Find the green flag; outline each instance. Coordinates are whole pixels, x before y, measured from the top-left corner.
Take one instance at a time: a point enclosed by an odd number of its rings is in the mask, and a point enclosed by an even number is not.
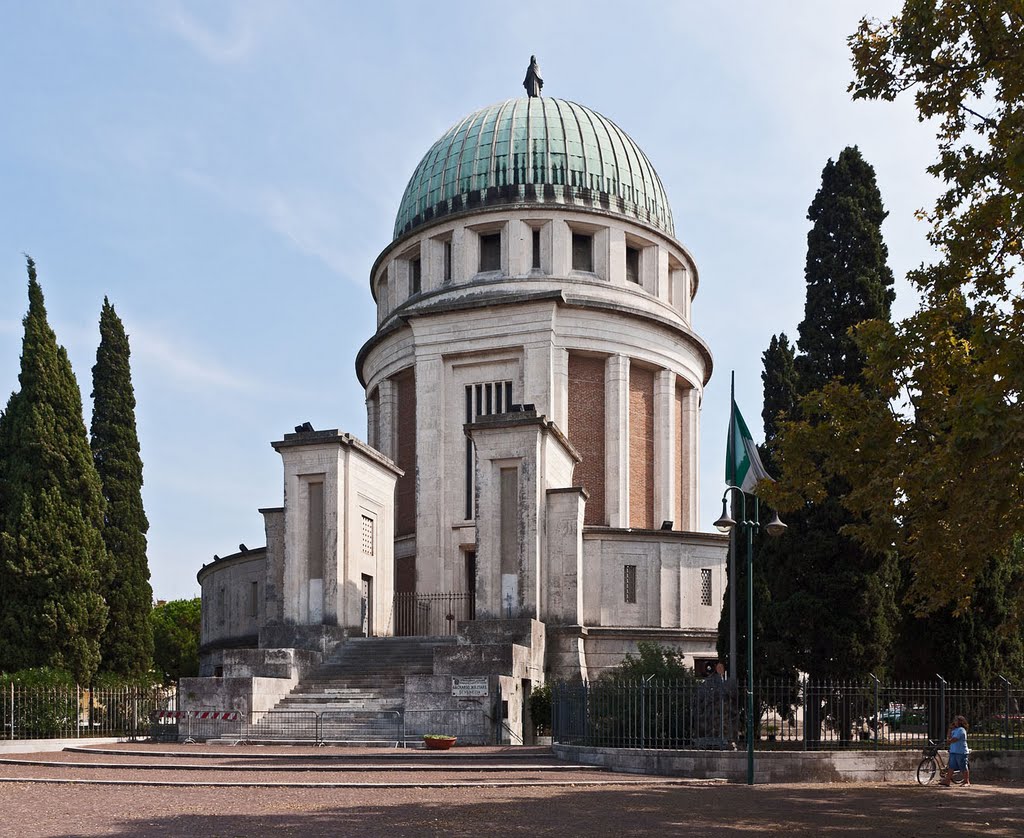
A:
[[[750,493],[761,479],[771,479],[761,461],[755,445],[735,401],[731,400],[731,414],[727,446],[726,471],[726,480],[728,484],[740,487],[744,493]]]

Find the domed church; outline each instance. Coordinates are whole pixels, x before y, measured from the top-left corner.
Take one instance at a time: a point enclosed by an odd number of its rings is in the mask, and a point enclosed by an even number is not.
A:
[[[416,638],[431,664],[406,677],[404,701],[433,690],[438,712],[454,693],[445,686],[463,677],[485,678],[511,733],[525,730],[514,713],[531,687],[551,678],[593,679],[646,640],[676,647],[698,668],[713,658],[725,579],[727,538],[698,529],[700,406],[712,368],[711,352],[691,326],[691,304],[700,284],[696,263],[677,237],[665,188],[650,161],[633,139],[607,117],[575,102],[543,96],[539,67],[531,60],[525,96],[490,105],[459,120],[424,154],[399,202],[393,236],[370,270],[369,289],[377,305],[377,326],[354,360],[367,407],[366,439],[303,425],[272,444],[284,463],[284,507],[263,509],[268,544],[219,559],[201,569],[203,623],[201,696],[250,710],[274,707],[329,661],[337,672],[346,658],[376,642],[382,667],[395,638]]]

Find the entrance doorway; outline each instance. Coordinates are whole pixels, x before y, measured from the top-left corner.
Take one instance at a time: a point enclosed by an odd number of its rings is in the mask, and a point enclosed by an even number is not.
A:
[[[361,608],[361,626],[364,638],[372,635],[373,631],[373,577],[362,573]]]

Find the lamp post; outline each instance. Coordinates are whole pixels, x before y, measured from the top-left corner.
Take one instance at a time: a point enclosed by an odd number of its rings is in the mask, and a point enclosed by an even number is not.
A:
[[[753,594],[752,575],[753,553],[753,532],[762,526],[759,520],[759,503],[757,497],[753,497],[753,517],[747,516],[746,495],[739,486],[729,485],[724,492],[722,501],[723,507],[722,516],[713,524],[720,532],[729,533],[737,526],[745,528],[747,547],[747,723],[746,727],[747,751],[747,785],[754,785],[754,715],[753,680]],[[727,510],[727,500],[730,492],[738,492],[741,499],[739,523],[731,518]],[[764,525],[765,531],[772,537],[780,536],[788,529],[775,512],[771,521]],[[730,667],[735,667],[735,661],[730,661]],[[736,560],[735,553],[733,559],[734,564]]]

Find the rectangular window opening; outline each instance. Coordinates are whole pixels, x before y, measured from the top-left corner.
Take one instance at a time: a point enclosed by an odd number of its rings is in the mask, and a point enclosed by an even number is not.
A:
[[[365,515],[361,515],[361,538],[362,554],[369,556],[374,556],[374,542],[375,538],[374,525],[374,521],[372,517]]]
[[[252,581],[250,588],[250,607],[249,612],[251,617],[258,617],[258,589],[259,585],[258,581]]]
[[[640,285],[640,249],[626,246],[626,275],[627,281]]]
[[[421,259],[417,258],[410,261],[410,294],[416,294],[421,292],[421,276],[422,264]]]
[[[637,600],[636,597],[636,577],[637,565],[624,565],[624,602],[630,604],[635,604]]]
[[[450,282],[452,278],[452,244],[451,240],[443,241],[443,282]]]
[[[701,569],[701,604],[705,606],[712,606],[712,573],[711,569]]]
[[[572,235],[572,270],[593,272],[593,236],[574,232]]]
[[[532,232],[532,269],[539,270],[541,269],[541,231],[535,228]]]
[[[501,270],[501,233],[488,234],[480,235],[480,257],[479,272],[496,272]]]

